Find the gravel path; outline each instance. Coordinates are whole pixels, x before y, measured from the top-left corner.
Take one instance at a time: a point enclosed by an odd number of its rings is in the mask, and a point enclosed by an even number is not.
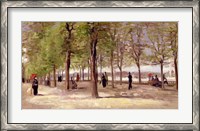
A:
[[[115,88],[111,88],[111,84],[104,88],[100,85],[98,85],[98,90],[100,98],[95,99],[91,98],[91,90],[89,82],[85,81],[86,82],[78,82],[78,89],[70,90],[66,90],[64,87],[64,83],[58,83],[58,87],[50,87],[39,85],[39,93],[36,97],[31,94],[31,84],[23,84],[22,88],[23,92],[22,97],[22,108],[25,109],[178,109],[178,91],[175,90],[175,87],[167,87],[164,89],[157,88],[147,85],[134,85],[132,90],[127,90],[128,84],[119,85],[115,85]]]

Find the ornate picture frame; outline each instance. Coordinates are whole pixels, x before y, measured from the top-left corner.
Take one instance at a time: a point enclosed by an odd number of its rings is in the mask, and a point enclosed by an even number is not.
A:
[[[82,129],[89,130],[133,130],[139,129],[146,130],[144,129],[153,130],[199,130],[199,2],[197,1],[154,1],[156,2],[150,1],[111,1],[37,1],[33,2],[29,1],[2,1],[1,4],[1,70],[1,126],[1,130],[57,130],[57,129],[61,130],[65,129],[65,130],[69,129],[78,130]],[[63,123],[58,124],[58,123],[53,124],[45,123],[44,124],[38,123],[31,123],[27,124],[21,123],[8,123],[8,71],[9,73],[8,66],[8,22],[8,12],[9,8],[23,8],[25,7],[66,7],[64,8],[71,7],[104,7],[108,8],[111,7],[138,7],[145,8],[149,7],[166,8],[166,7],[171,8],[177,7],[178,8],[182,8],[186,7],[188,8],[192,8],[193,14],[193,79],[193,114],[192,123],[157,123],[153,124],[141,123],[131,123],[133,124],[125,123],[114,124],[110,123],[104,123],[102,124],[98,123],[92,124],[94,123],[67,123],[63,124]]]

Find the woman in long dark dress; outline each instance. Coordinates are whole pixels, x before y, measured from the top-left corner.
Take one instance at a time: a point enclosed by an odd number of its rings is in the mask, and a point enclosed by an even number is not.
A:
[[[132,89],[132,76],[130,72],[129,71],[128,80],[129,84],[128,88],[129,90]]]
[[[101,79],[102,85],[105,89],[106,85],[106,81],[107,82],[104,74],[103,73]]]
[[[38,81],[36,76],[35,76],[33,81],[32,86],[34,93],[34,95],[37,95],[38,93]]]

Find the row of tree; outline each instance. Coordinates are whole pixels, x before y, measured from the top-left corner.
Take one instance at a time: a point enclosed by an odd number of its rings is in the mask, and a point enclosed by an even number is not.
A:
[[[137,65],[139,76],[139,83],[141,83],[141,74],[140,65],[155,65],[160,64],[161,70],[161,76],[163,76],[163,65],[168,63],[170,59],[173,59],[176,79],[176,87],[178,90],[178,69],[177,65],[178,63],[177,59],[178,55],[178,27],[177,22],[23,22],[22,27],[23,33],[22,31],[23,38],[22,42],[23,52],[23,58],[27,58],[27,61],[23,63],[23,71],[26,76],[27,77],[34,73],[43,78],[48,74],[50,77],[50,73],[53,72],[54,80],[54,86],[56,86],[56,69],[62,67],[65,71],[65,85],[68,90],[69,88],[69,75],[70,69],[80,69],[84,73],[84,69],[88,68],[90,74],[92,91],[92,96],[96,98],[98,97],[97,82],[98,66],[101,74],[102,68],[110,66],[111,70],[112,86],[114,89],[114,68],[118,68],[120,72],[120,84],[122,84],[122,73],[123,67],[134,65]],[[162,84],[162,88],[164,88],[163,77],[161,77]]]

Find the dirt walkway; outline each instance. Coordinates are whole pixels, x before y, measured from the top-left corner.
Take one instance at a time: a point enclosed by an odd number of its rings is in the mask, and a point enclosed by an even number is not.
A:
[[[22,101],[22,109],[101,109],[158,109],[178,109],[178,93],[175,89],[175,87],[167,87],[164,89],[157,88],[147,85],[134,85],[132,90],[127,90],[128,84],[119,85],[115,85],[115,88],[111,88],[111,85],[108,85],[108,87],[104,88],[100,85],[98,85],[98,90],[100,98],[96,99],[91,99],[91,90],[89,82],[78,82],[78,89],[70,90],[66,90],[64,87],[64,83],[58,83],[58,87],[52,88],[54,87],[50,87],[39,85],[39,95],[34,97],[31,93],[31,84],[23,84]]]

